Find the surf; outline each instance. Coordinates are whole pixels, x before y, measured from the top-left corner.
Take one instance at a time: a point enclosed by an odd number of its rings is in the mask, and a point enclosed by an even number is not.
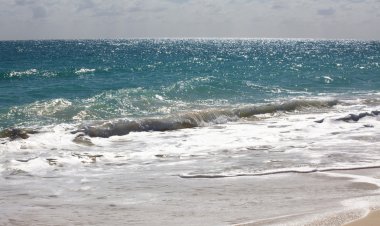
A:
[[[105,138],[116,135],[118,136],[125,135],[131,132],[154,131],[166,131],[198,127],[215,124],[219,124],[234,121],[243,118],[248,118],[256,115],[265,114],[272,114],[280,111],[287,112],[309,108],[328,108],[338,104],[338,100],[328,100],[324,101],[320,100],[295,100],[287,102],[248,106],[239,108],[227,109],[210,109],[190,112],[182,114],[178,114],[162,118],[148,118],[137,120],[128,120],[120,119],[112,121],[100,122],[95,122],[84,126],[77,131],[72,132],[74,133],[81,132],[91,137],[101,137]]]

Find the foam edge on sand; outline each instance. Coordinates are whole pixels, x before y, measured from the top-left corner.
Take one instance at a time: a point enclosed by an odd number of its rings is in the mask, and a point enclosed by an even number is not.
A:
[[[374,211],[370,211],[367,215],[362,218],[355,220],[346,224],[343,225],[346,226],[371,226],[380,225],[380,210],[372,210]]]

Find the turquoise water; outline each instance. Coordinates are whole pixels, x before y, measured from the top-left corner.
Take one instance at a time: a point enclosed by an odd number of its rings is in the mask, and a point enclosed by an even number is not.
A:
[[[290,40],[242,40],[226,39],[168,40],[142,39],[136,40],[10,41],[0,41],[0,129],[10,127],[46,125],[65,122],[69,123],[90,120],[103,120],[124,118],[133,119],[144,117],[165,117],[171,114],[211,108],[232,108],[261,103],[267,103],[299,97],[332,96],[350,96],[380,91],[380,41]]]

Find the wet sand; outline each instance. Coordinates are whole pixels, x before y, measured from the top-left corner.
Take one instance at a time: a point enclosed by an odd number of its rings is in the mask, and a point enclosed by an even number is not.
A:
[[[357,220],[346,224],[343,226],[376,226],[380,225],[380,210],[376,210],[378,211],[373,211],[368,214],[368,215],[363,218]]]
[[[380,194],[378,187],[374,185],[380,174],[379,169],[359,170],[336,172],[299,174],[295,173],[254,177],[221,178],[217,179],[185,179],[175,176],[161,175],[152,165],[150,171],[144,170],[145,177],[141,177],[142,173],[128,174],[128,184],[114,174],[110,174],[106,180],[95,175],[84,180],[82,176],[66,178],[48,178],[24,177],[23,184],[14,179],[16,175],[1,179],[0,216],[0,225],[6,224],[21,225],[55,225],[80,224],[103,225],[107,224],[118,225],[132,224],[139,225],[254,225],[332,225],[339,226],[364,216],[373,204],[379,204]],[[58,185],[53,187],[43,187],[45,181],[53,181]],[[60,188],[62,192],[57,192],[56,187]],[[373,184],[370,179],[376,178]],[[28,205],[24,204],[28,199]]]
[[[278,216],[277,217],[236,224],[240,226],[276,225],[309,226],[380,226],[380,210],[378,210],[378,205],[380,198],[379,194],[380,172],[376,169],[361,169],[359,170],[338,170],[325,173],[320,173],[310,174],[310,177],[317,177],[327,179],[324,183],[334,183],[329,185],[330,188],[324,192],[331,192],[331,200],[324,200],[325,204],[319,203],[315,203],[315,207],[322,205],[322,209],[308,212],[294,212],[293,214]],[[314,196],[310,193],[309,197],[305,197],[305,200],[318,200],[326,194],[319,193]],[[343,192],[340,201],[334,193],[340,191],[344,192],[347,195],[347,191],[354,192],[349,196],[344,197]],[[336,208],[331,205],[340,203],[341,207]],[[376,209],[378,211],[369,211]],[[306,179],[304,183],[308,183]]]

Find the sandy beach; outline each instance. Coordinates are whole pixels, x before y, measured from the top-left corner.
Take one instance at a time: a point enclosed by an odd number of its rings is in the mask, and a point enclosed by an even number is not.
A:
[[[379,198],[379,188],[376,184],[380,175],[377,169],[366,169],[362,170],[336,171],[326,174],[316,174],[308,175],[312,178],[316,177],[320,178],[333,177],[323,183],[330,188],[320,192],[332,194],[331,199],[321,200],[323,203],[317,202],[317,198],[312,195],[313,188],[311,189],[308,197],[303,201],[312,200],[316,201],[315,207],[321,206],[320,210],[294,212],[293,214],[278,216],[271,218],[242,223],[235,225],[244,226],[271,225],[324,226],[375,226],[380,225],[380,212],[377,205]],[[345,192],[352,190],[351,197],[347,196],[339,201],[340,198],[337,198],[338,191]],[[306,179],[304,183],[310,183]],[[320,198],[324,195],[319,194]],[[341,205],[339,208],[336,204]]]
[[[346,224],[343,226],[375,226],[380,225],[380,212],[378,209],[377,211],[373,211],[371,212],[366,216],[365,217],[354,221]]]

